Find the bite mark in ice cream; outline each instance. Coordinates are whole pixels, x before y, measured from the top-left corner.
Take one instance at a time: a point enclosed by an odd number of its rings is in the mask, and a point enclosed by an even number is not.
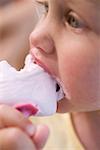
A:
[[[57,101],[63,98],[64,96],[62,88],[59,86],[58,85],[57,81],[53,78],[42,68],[36,64],[32,62],[32,57],[29,53],[29,55],[27,55],[24,68],[19,71],[18,71],[14,68],[6,61],[5,60],[0,62],[0,104],[6,104],[15,107],[20,111],[26,116],[36,115],[37,116],[46,116],[51,115],[55,113],[57,108]]]

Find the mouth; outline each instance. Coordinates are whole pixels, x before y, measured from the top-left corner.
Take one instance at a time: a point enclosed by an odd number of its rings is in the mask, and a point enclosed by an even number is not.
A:
[[[33,63],[37,64],[38,65],[42,68],[45,70],[43,71],[45,71],[52,76],[54,75],[52,73],[45,64],[39,59],[37,57],[34,52],[34,49],[32,49],[31,48],[30,53],[32,57]]]
[[[32,57],[33,61],[33,63],[35,63],[44,69],[44,71],[46,71],[50,76],[56,80],[58,84],[56,86],[56,91],[59,91],[60,90],[60,86],[63,90],[64,95],[67,95],[68,97],[69,99],[69,97],[68,93],[65,94],[64,90],[65,91],[63,87],[63,85],[59,78],[52,72],[48,69],[48,68],[41,60],[37,58],[36,53],[38,52],[37,49],[39,48],[36,48],[36,52],[35,53],[35,48],[34,48],[30,50],[30,53]]]
[[[33,104],[20,104],[13,107],[15,108],[19,111],[24,114],[25,117],[28,117],[36,115],[38,111],[38,108],[37,107],[32,105]]]

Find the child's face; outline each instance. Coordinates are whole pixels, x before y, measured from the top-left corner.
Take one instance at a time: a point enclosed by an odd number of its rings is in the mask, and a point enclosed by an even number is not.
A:
[[[39,63],[43,66],[44,65],[54,75],[62,81],[64,87],[66,99],[62,100],[59,104],[59,108],[58,109],[62,108],[62,111],[82,111],[95,110],[100,108],[100,95],[99,91],[100,87],[100,9],[100,5],[99,0],[96,2],[92,0],[46,0],[48,1],[42,0],[37,0],[45,6],[46,12],[44,16],[39,23],[36,28],[32,33],[30,37],[30,44],[34,54],[37,59],[37,63]],[[67,97],[67,91],[70,97],[71,98]],[[34,47],[37,48],[38,49],[34,49]]]

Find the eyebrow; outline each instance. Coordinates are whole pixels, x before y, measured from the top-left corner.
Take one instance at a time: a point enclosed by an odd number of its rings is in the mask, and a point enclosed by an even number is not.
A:
[[[100,9],[100,0],[77,0],[77,2],[74,1],[76,0],[69,0],[70,4],[71,3],[72,3],[76,4],[75,3],[79,4],[83,2],[83,1],[89,5],[91,5],[93,7],[97,7],[95,8]],[[68,1],[68,0],[67,0],[67,1]]]
[[[86,0],[86,2],[94,4],[98,4],[99,3],[100,5],[100,0]],[[71,1],[72,0],[70,0],[70,1]]]
[[[87,0],[87,2],[88,2],[95,5],[99,4],[100,6],[100,0]]]
[[[86,0],[93,3],[99,2],[98,1],[100,0]]]
[[[100,4],[100,0],[88,0],[86,1],[93,4],[97,4],[95,5]]]

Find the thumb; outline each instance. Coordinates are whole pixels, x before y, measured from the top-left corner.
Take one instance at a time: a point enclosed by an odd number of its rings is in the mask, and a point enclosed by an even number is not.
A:
[[[49,128],[45,125],[37,125],[35,135],[33,137],[33,141],[35,145],[37,148],[38,149],[42,149],[46,143],[47,140],[49,135]]]

